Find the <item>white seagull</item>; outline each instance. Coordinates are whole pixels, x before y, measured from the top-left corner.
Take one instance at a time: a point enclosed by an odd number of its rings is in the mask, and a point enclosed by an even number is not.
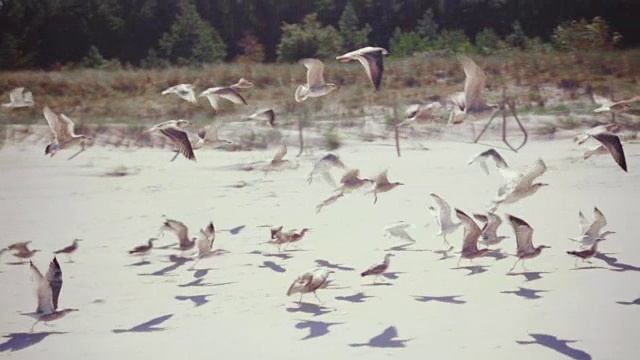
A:
[[[2,107],[8,108],[34,107],[34,101],[32,95],[30,91],[24,92],[24,87],[20,87],[14,89],[9,93],[10,101],[9,103],[2,104]]]
[[[169,88],[165,90],[161,93],[163,95],[174,94],[187,101],[194,104],[197,102],[192,84],[180,84]]]
[[[630,110],[630,105],[640,101],[640,96],[636,96],[622,101],[614,102],[604,97],[593,94],[593,101],[597,104],[601,106],[593,110],[595,113],[603,112],[624,113]]]
[[[330,170],[334,167],[344,169],[345,167],[344,163],[340,160],[338,156],[332,153],[329,153],[315,163],[312,170],[309,174],[307,179],[308,183],[312,183],[314,176],[320,174],[324,179],[330,186],[335,187],[336,183],[331,175]]]
[[[498,215],[491,213],[486,214],[488,215],[477,214],[473,214],[474,218],[484,223],[482,229],[482,238],[481,243],[486,246],[496,245],[508,237],[506,236],[498,236],[497,231],[498,227],[503,223],[501,219]]]
[[[213,109],[217,111],[219,108],[218,101],[222,98],[230,101],[236,104],[242,104],[247,105],[246,101],[234,88],[228,87],[215,87],[204,90],[198,97],[207,97],[208,100]]]
[[[597,239],[605,239],[609,235],[616,233],[612,231],[606,231],[601,233],[602,229],[607,225],[606,219],[602,212],[596,207],[594,207],[593,214],[593,221],[589,223],[584,215],[580,210],[579,215],[579,220],[581,235],[577,238],[570,238],[570,240],[581,242],[583,247],[591,247]]]
[[[215,239],[215,228],[212,221],[210,222],[205,229],[201,229],[197,240],[196,241],[196,245],[198,249],[198,253],[194,257],[196,260],[189,269],[193,269],[198,262],[202,259],[207,258],[221,254],[227,251],[219,249],[217,250],[213,250],[213,247]]]
[[[56,115],[48,106],[44,106],[43,112],[53,136],[54,139],[52,143],[46,146],[45,151],[45,155],[49,155],[52,157],[59,151],[80,144],[82,149],[70,157],[69,160],[73,158],[85,150],[85,143],[92,140],[92,137],[81,134],[75,134],[74,128],[74,124],[65,114]]]
[[[533,183],[537,178],[545,173],[547,169],[546,165],[542,159],[538,159],[533,167],[527,171],[520,173],[508,168],[498,168],[506,180],[506,183],[498,189],[498,195],[495,200],[492,201],[492,206],[489,212],[495,212],[500,204],[511,204],[536,193],[541,187],[548,186],[548,183]]]
[[[368,46],[336,57],[336,59],[342,62],[348,62],[354,60],[356,60],[360,62],[364,68],[369,79],[377,92],[379,89],[384,69],[383,62],[383,55],[388,55],[388,51],[385,48]]]
[[[487,150],[480,153],[469,160],[468,165],[470,165],[474,163],[478,163],[487,175],[489,174],[487,163],[487,159],[491,158],[495,163],[497,167],[503,169],[508,168],[507,162],[503,158],[494,148]]]
[[[440,231],[434,236],[442,236],[444,241],[447,246],[451,246],[447,239],[446,240],[446,235],[450,234],[454,232],[459,228],[462,223],[461,222],[455,223],[452,221],[451,214],[451,208],[447,202],[436,194],[432,192],[430,195],[433,199],[438,207],[438,211],[436,213],[435,208],[429,207],[435,214],[437,223],[440,227]]]
[[[287,292],[287,296],[297,293],[301,294],[300,298],[298,302],[300,305],[303,295],[306,293],[313,293],[318,300],[322,301],[317,295],[316,291],[326,285],[329,274],[333,273],[334,271],[322,268],[314,268],[299,275],[289,288]]]
[[[450,116],[448,124],[457,124],[463,122],[469,114],[473,115],[475,118],[480,119],[493,116],[498,109],[498,105],[485,103],[482,93],[484,89],[486,78],[484,71],[470,58],[466,56],[462,56],[460,60],[465,74],[464,97],[456,93],[450,100],[455,104]]]
[[[324,67],[324,63],[318,59],[306,58],[299,61],[300,64],[304,65],[307,69],[307,84],[299,85],[296,90],[294,96],[296,102],[302,102],[311,97],[320,97],[326,95],[334,90],[338,89],[338,86],[332,83],[326,83],[323,76]]]

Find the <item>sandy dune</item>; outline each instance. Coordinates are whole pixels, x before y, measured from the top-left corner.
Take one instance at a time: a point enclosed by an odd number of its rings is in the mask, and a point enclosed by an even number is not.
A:
[[[457,264],[462,229],[448,238],[457,248],[444,257],[442,240],[433,237],[438,227],[426,207],[433,204],[428,194],[433,191],[468,214],[485,211],[503,179],[494,170],[488,177],[477,165],[467,166],[467,160],[487,146],[445,141],[424,141],[429,150],[419,150],[409,141],[399,159],[391,143],[362,143],[335,151],[348,166],[360,168],[362,176],[371,177],[388,167],[390,180],[407,184],[380,196],[377,204],[363,191],[350,194],[316,214],[315,206],[331,194],[332,188],[320,179],[307,185],[306,178],[314,160],[327,153],[319,149],[295,159],[296,148],[291,148],[287,158],[300,163],[298,169],[271,173],[239,171],[237,165],[270,160],[275,150],[230,153],[205,149],[196,153],[197,163],[181,158],[170,164],[171,151],[159,149],[130,150],[95,146],[69,162],[67,150],[52,158],[44,157],[44,145],[11,145],[0,150],[2,230],[0,246],[29,239],[41,251],[32,259],[41,269],[46,268],[53,251],[70,244],[73,238],[83,239],[72,263],[60,256],[64,280],[59,306],[80,308],[79,312],[28,333],[33,320],[19,313],[34,311],[36,304],[28,265],[11,265],[16,259],[5,253],[0,264],[0,279],[4,295],[0,297],[0,353],[16,359],[53,358],[77,359],[190,358],[254,359],[361,358],[440,359],[634,359],[640,323],[638,276],[640,269],[640,210],[635,206],[640,180],[640,144],[625,143],[629,173],[622,172],[608,155],[582,161],[581,152],[571,140],[531,141],[518,154],[498,148],[511,166],[523,170],[541,156],[550,170],[539,179],[551,185],[530,198],[500,208],[497,214],[511,213],[527,221],[534,229],[534,243],[553,247],[527,263],[528,273],[516,267],[516,275],[506,275],[516,258],[509,256],[486,257]],[[126,251],[157,235],[164,215],[186,222],[193,234],[212,219],[217,229],[216,246],[230,253],[201,261],[193,272],[187,269],[192,263],[171,261],[177,250],[157,249],[148,258],[149,264],[133,265],[142,259],[129,256]],[[578,235],[578,210],[591,216],[594,205],[601,209],[615,235],[599,247],[604,254],[578,271],[565,251],[578,247],[566,238]],[[285,297],[286,290],[299,273],[317,266],[327,266],[335,270],[328,288],[317,291],[322,303],[309,293],[298,308],[298,296]],[[268,240],[269,229],[261,225],[284,225],[285,229],[312,229],[298,245],[280,254],[272,244],[259,244]],[[372,278],[360,278],[360,272],[383,259],[385,252],[394,252],[388,276],[380,285],[371,286]],[[401,220],[416,225],[408,231],[418,241],[414,244],[383,237],[383,226]],[[515,239],[506,220],[498,233],[511,236],[498,247],[508,254],[515,253]],[[155,245],[162,246],[176,242],[168,232]],[[105,176],[117,169],[127,176]],[[247,182],[241,189],[233,186],[241,181]]]

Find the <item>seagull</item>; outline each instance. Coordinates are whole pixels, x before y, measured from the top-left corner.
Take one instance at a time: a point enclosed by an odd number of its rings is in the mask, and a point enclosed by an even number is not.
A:
[[[18,242],[11,244],[5,248],[8,250],[27,251],[28,249],[28,245],[33,241],[27,241],[23,242]]]
[[[364,184],[371,183],[375,183],[375,181],[370,179],[359,179],[359,169],[352,169],[347,171],[346,171],[344,175],[340,178],[341,187],[337,189],[342,191],[349,190],[355,190],[361,188]]]
[[[591,262],[587,261],[589,259],[593,257],[598,253],[597,246],[599,242],[606,240],[607,239],[601,238],[597,238],[593,243],[589,249],[577,251],[567,251],[566,253],[568,254],[576,257],[576,261],[574,264],[575,267],[577,267],[577,261],[582,258],[582,263],[586,261],[590,263]]]
[[[247,89],[253,87],[254,85],[253,83],[249,81],[244,78],[240,78],[237,83],[234,84],[229,86],[230,88],[235,89]]]
[[[218,101],[221,97],[236,104],[242,104],[247,105],[246,101],[234,88],[228,87],[215,87],[204,90],[198,97],[205,97],[209,100],[210,104],[214,110],[218,111],[219,107],[218,105]]]
[[[610,133],[600,133],[595,135],[591,135],[594,139],[598,140],[601,144],[611,155],[617,164],[627,173],[627,167],[626,160],[623,147],[618,136]]]
[[[408,107],[405,112],[406,119],[397,126],[402,126],[419,119],[429,119],[433,118],[433,111],[442,107],[441,103],[436,101],[426,104],[414,104]]]
[[[80,134],[75,134],[74,129],[74,124],[65,114],[56,115],[48,106],[44,106],[43,112],[53,136],[54,139],[52,143],[46,146],[45,155],[49,155],[52,157],[59,151],[63,149],[69,148],[77,144],[81,144],[81,150],[67,159],[70,160],[85,150],[85,142],[92,140],[92,137]]]
[[[482,256],[490,250],[488,248],[478,249],[477,242],[482,233],[481,229],[478,226],[475,221],[462,211],[458,209],[455,209],[456,215],[463,225],[464,227],[464,233],[462,249],[460,258],[458,262],[458,266],[463,258],[471,260]]]
[[[300,241],[304,237],[305,233],[312,230],[307,228],[303,228],[300,232],[292,231],[285,232],[279,231],[273,235],[274,239],[273,243],[277,245],[279,249],[281,244],[285,244],[285,250],[289,243],[294,243]]]
[[[283,227],[282,225],[278,227],[272,227],[270,230],[271,235],[270,239],[275,239],[276,234],[282,231]]]
[[[195,246],[196,238],[190,240],[188,234],[188,229],[185,224],[177,220],[167,219],[164,223],[162,227],[161,231],[168,230],[173,232],[177,237],[179,241],[179,245],[178,249],[183,252],[191,249]]]
[[[438,211],[436,214],[436,219],[437,223],[440,227],[440,231],[434,236],[442,236],[444,241],[447,246],[451,246],[447,239],[446,240],[446,235],[450,234],[456,231],[461,224],[461,222],[453,223],[451,216],[451,208],[448,203],[436,194],[434,193],[429,194],[433,199],[438,207]],[[431,209],[434,211],[436,210],[433,208]]]
[[[388,51],[385,48],[368,46],[336,57],[340,62],[348,62],[354,60],[356,60],[360,62],[364,68],[369,79],[377,92],[379,89],[384,69],[383,62],[383,55],[389,55]]]
[[[492,207],[489,212],[495,212],[500,204],[511,204],[536,193],[542,186],[549,186],[545,183],[533,183],[538,177],[545,173],[547,169],[546,165],[542,159],[538,159],[533,168],[532,168],[526,172],[520,173],[514,171],[509,168],[499,168],[502,174],[505,178],[507,180],[505,184],[498,189],[498,195],[495,200],[492,201]]]
[[[32,257],[35,253],[41,251],[37,249],[31,250],[26,246],[17,249],[17,252],[14,252],[12,255],[18,258],[23,259],[28,259]]]
[[[498,236],[497,231],[498,227],[503,223],[501,219],[498,215],[491,213],[486,214],[488,215],[477,214],[473,214],[474,218],[484,223],[484,225],[481,230],[482,230],[482,238],[481,243],[486,246],[496,245],[508,237],[506,236]]]
[[[574,136],[573,141],[579,145],[581,145],[586,141],[592,136],[602,133],[610,133],[619,132],[621,129],[620,125],[612,123],[608,123],[606,124],[602,124],[594,126],[586,130],[582,133]]]
[[[478,154],[468,161],[468,166],[474,163],[478,163],[487,175],[489,174],[487,163],[487,159],[491,158],[495,163],[498,168],[509,168],[504,158],[494,149],[492,148],[482,152]]]
[[[580,237],[577,239],[570,238],[570,240],[581,242],[583,247],[588,247],[592,246],[595,241],[600,238],[605,239],[609,235],[616,233],[612,231],[606,231],[601,234],[601,231],[607,224],[606,218],[600,210],[596,207],[594,207],[594,217],[592,222],[589,225],[583,213],[579,211],[579,218],[581,233]]]
[[[192,84],[180,84],[169,88],[165,90],[160,94],[164,95],[171,94],[175,94],[181,98],[193,104],[197,103],[195,95]]]
[[[79,239],[74,239],[72,244],[62,249],[55,251],[54,250],[54,254],[63,254],[61,253],[67,254],[67,257],[71,260],[68,262],[72,262],[70,255],[76,251],[78,247],[78,242],[83,240]]]
[[[193,269],[198,262],[202,259],[207,258],[218,255],[227,251],[219,249],[217,250],[213,250],[213,246],[215,239],[215,228],[212,221],[210,222],[205,229],[200,229],[199,237],[196,242],[196,245],[198,249],[198,253],[193,257],[197,259],[190,268]]]
[[[295,100],[299,103],[304,101],[310,97],[318,97],[326,95],[332,91],[338,89],[338,86],[332,83],[326,83],[323,76],[324,66],[323,62],[317,59],[306,58],[299,61],[300,64],[304,65],[307,69],[307,84],[299,85],[296,90],[294,96]]]
[[[152,250],[153,246],[153,242],[157,240],[156,238],[150,238],[147,243],[146,245],[141,245],[137,246],[131,250],[128,251],[129,254],[136,256],[142,256],[143,258]]]
[[[309,174],[307,180],[310,184],[313,180],[314,175],[319,173],[325,180],[329,185],[335,187],[336,185],[335,181],[331,175],[329,171],[331,167],[343,168],[344,170],[345,166],[344,163],[335,154],[329,153],[315,163],[313,169]]]
[[[593,111],[597,113],[602,112],[625,113],[630,109],[629,105],[635,103],[640,102],[640,96],[636,96],[622,101],[614,102],[604,97],[593,94],[594,102],[601,106],[593,110]]]
[[[338,193],[333,195],[326,199],[316,206],[316,213],[319,213],[323,207],[333,204],[342,197],[344,196],[344,192],[340,192]]]
[[[479,119],[493,116],[498,110],[498,106],[494,104],[486,104],[482,94],[486,80],[486,76],[483,70],[469,57],[462,56],[460,60],[465,73],[464,95],[463,99],[459,94],[456,94],[450,99],[455,105],[450,115],[448,125],[462,123],[469,114]]]
[[[192,123],[186,120],[181,119],[179,120],[171,120],[160,123],[143,132],[140,136],[147,134],[159,132],[171,140],[176,147],[178,151],[184,155],[184,157],[190,160],[196,161],[191,142],[188,135],[184,129]]]
[[[374,188],[365,193],[366,194],[373,192],[374,196],[374,204],[377,203],[378,196],[376,195],[379,193],[387,192],[393,189],[397,186],[405,184],[398,182],[393,183],[389,182],[387,175],[387,169],[374,178]]]
[[[61,318],[71,312],[78,311],[78,309],[69,308],[58,311],[58,301],[62,285],[62,272],[59,264],[55,256],[50,264],[45,277],[31,261],[30,268],[37,283],[37,294],[38,304],[35,313],[25,314],[37,319],[30,329],[32,333],[36,325],[40,322],[50,322]]]
[[[334,271],[323,268],[315,268],[299,275],[296,280],[292,283],[287,292],[287,296],[297,293],[301,293],[300,300],[297,302],[301,305],[302,296],[306,293],[313,293],[318,300],[322,301],[317,295],[316,291],[326,285],[329,274],[334,273]]]
[[[255,119],[256,120],[264,120],[268,121],[268,122],[271,127],[275,127],[275,113],[273,109],[272,108],[268,108],[266,109],[262,109],[247,117],[247,120]]]
[[[390,263],[390,258],[395,255],[391,253],[386,253],[385,257],[383,262],[379,264],[375,264],[369,267],[368,269],[361,273],[361,277],[363,277],[371,275],[375,275],[373,283],[376,283],[377,278],[385,272],[388,268]]]
[[[34,107],[34,103],[32,93],[28,91],[24,93],[24,87],[18,87],[20,88],[15,88],[9,93],[10,101],[11,102],[2,104],[2,107],[7,108]]]
[[[413,242],[417,241],[411,237],[407,232],[406,229],[412,227],[412,224],[401,222],[389,225],[383,228],[385,237],[397,237]]]
[[[296,162],[295,164],[289,160],[284,159],[288,151],[287,146],[283,143],[279,148],[272,160],[268,163],[264,169],[265,173],[267,173],[272,170],[291,168],[297,168],[298,164]],[[284,165],[291,165],[285,168]]]
[[[507,214],[508,219],[512,226],[515,234],[517,243],[517,255],[518,259],[509,271],[510,273],[515,268],[518,262],[522,261],[522,266],[525,271],[524,264],[524,260],[538,257],[544,248],[549,248],[551,246],[541,245],[534,248],[532,241],[533,230],[528,223],[521,219],[511,215]]]

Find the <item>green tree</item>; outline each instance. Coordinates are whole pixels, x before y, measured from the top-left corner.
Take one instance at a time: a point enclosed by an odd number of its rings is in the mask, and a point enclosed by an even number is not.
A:
[[[527,37],[518,20],[516,20],[512,25],[512,32],[507,36],[505,40],[511,47],[516,48],[524,49],[528,41]]]
[[[348,1],[343,11],[338,23],[340,35],[342,36],[344,49],[348,51],[354,50],[366,46],[368,43],[368,35],[372,29],[370,25],[366,24],[360,29],[360,22],[351,1]]]
[[[106,61],[100,53],[98,49],[94,44],[89,49],[87,55],[83,58],[82,63],[83,66],[89,68],[98,68],[104,65]]]
[[[490,54],[498,48],[501,40],[494,30],[486,28],[476,35],[475,40],[476,47],[479,52],[486,55]]]
[[[180,0],[177,16],[169,31],[160,38],[158,46],[162,54],[173,63],[193,63],[218,62],[223,60],[226,56],[226,46],[216,31],[200,17],[195,6],[186,0]]]
[[[403,32],[400,28],[396,28],[394,31],[389,43],[391,56],[398,58],[415,55],[413,54],[427,50],[427,43],[416,31]]]
[[[278,61],[283,62],[294,62],[302,58],[311,57],[315,57],[325,59],[331,58],[342,52],[342,38],[336,29],[331,26],[323,27],[317,19],[317,15],[313,13],[306,16],[303,20],[302,24],[292,24],[284,23],[282,26],[282,34],[280,42],[277,46]]]
[[[437,35],[438,25],[434,18],[433,12],[431,8],[429,8],[418,22],[416,27],[416,31],[420,36],[429,41],[431,41],[435,39]]]

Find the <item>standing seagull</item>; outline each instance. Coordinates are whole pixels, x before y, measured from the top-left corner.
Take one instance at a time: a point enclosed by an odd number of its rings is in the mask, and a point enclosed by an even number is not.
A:
[[[627,173],[627,167],[626,160],[623,147],[622,146],[619,137],[616,135],[608,133],[599,133],[591,136],[602,144],[611,155],[617,164]]]
[[[464,233],[462,249],[459,261],[458,262],[458,267],[463,258],[471,260],[475,258],[483,256],[483,255],[490,250],[488,248],[478,249],[477,243],[479,238],[482,233],[481,229],[478,226],[473,219],[459,209],[455,209],[456,215],[463,225],[464,227]]]
[[[374,180],[374,188],[364,194],[367,194],[373,192],[374,196],[374,204],[377,203],[378,196],[376,195],[379,193],[387,192],[393,189],[397,186],[405,184],[398,182],[393,183],[389,182],[387,175],[387,169],[377,176]]]
[[[66,254],[69,260],[69,262],[73,262],[70,255],[76,251],[78,247],[78,242],[83,240],[79,239],[74,239],[72,244],[62,249],[55,251],[54,250],[54,254],[62,254],[62,253]]]
[[[137,246],[131,250],[128,251],[129,254],[136,256],[142,256],[144,261],[145,256],[149,254],[153,247],[153,242],[157,240],[156,238],[150,238],[147,243],[146,245],[141,245]]]
[[[302,296],[306,293],[313,293],[318,300],[323,301],[317,296],[316,291],[326,285],[329,274],[333,273],[334,271],[322,268],[315,268],[299,275],[296,280],[292,283],[287,292],[287,296],[297,293],[301,294],[300,298],[298,303],[301,305]]]
[[[361,273],[361,277],[369,276],[370,275],[375,275],[373,283],[375,283],[379,276],[386,272],[388,268],[390,263],[390,258],[395,255],[391,253],[387,253],[385,256],[384,260],[382,263],[373,265],[363,272]]]
[[[263,109],[256,112],[248,117],[247,116],[247,120],[253,119],[258,120],[266,120],[269,124],[271,127],[275,127],[275,113],[273,109],[271,108],[266,108],[268,109]]]
[[[583,247],[588,247],[592,246],[597,239],[605,239],[609,235],[616,233],[612,231],[606,231],[601,233],[601,231],[607,224],[606,218],[600,210],[596,207],[594,207],[594,214],[593,220],[589,225],[581,211],[579,214],[580,226],[581,230],[581,234],[579,239],[574,239],[570,238],[570,240],[581,242]]]
[[[33,107],[34,103],[32,93],[28,91],[24,93],[24,87],[20,87],[12,90],[9,94],[10,102],[2,104],[2,107],[7,108]]]
[[[37,283],[37,293],[38,303],[36,311],[27,315],[35,318],[36,322],[32,325],[31,332],[33,332],[36,325],[40,322],[48,322],[56,320],[63,317],[69,313],[75,311],[79,310],[70,308],[61,310],[57,310],[58,306],[58,301],[62,285],[62,272],[59,264],[55,256],[50,264],[45,277],[31,261],[30,268]]]
[[[307,84],[299,85],[296,90],[294,96],[296,102],[302,102],[311,97],[320,97],[326,95],[334,90],[338,89],[338,86],[332,83],[326,83],[323,76],[324,66],[323,62],[317,59],[306,58],[299,61],[300,64],[304,65],[307,69]]]
[[[454,102],[457,106],[454,106],[449,119],[449,124],[457,124],[463,122],[469,114],[473,115],[475,118],[480,119],[493,116],[498,109],[497,105],[485,103],[482,93],[484,89],[486,76],[484,72],[470,57],[462,56],[460,60],[465,73],[464,96],[462,100],[459,95]]]
[[[438,211],[436,214],[436,219],[437,223],[440,227],[440,231],[434,236],[442,236],[444,241],[447,246],[451,246],[447,239],[446,240],[446,235],[450,234],[456,231],[461,224],[461,222],[453,223],[451,216],[451,208],[448,203],[436,194],[434,193],[429,194],[433,199],[438,207]],[[436,209],[430,208],[434,211]]]
[[[187,101],[194,104],[197,102],[193,88],[193,84],[180,84],[169,88],[165,90],[161,93],[163,95],[174,94]]]
[[[364,68],[367,74],[367,75],[377,92],[379,89],[384,69],[383,62],[383,55],[388,55],[388,51],[386,49],[379,47],[372,47],[369,46],[353,51],[337,57],[335,58],[342,62],[348,62],[354,60],[356,60],[360,62]]]
[[[501,219],[498,215],[491,213],[486,214],[488,215],[476,214],[473,215],[476,219],[484,223],[484,225],[481,230],[482,230],[482,238],[481,243],[487,246],[496,245],[508,237],[506,236],[498,236],[497,231],[498,227],[503,223]]]
[[[577,267],[577,261],[582,258],[582,263],[586,261],[590,263],[591,262],[587,261],[589,259],[593,257],[598,253],[597,246],[599,242],[606,240],[607,239],[601,238],[597,238],[593,243],[589,249],[577,251],[567,251],[566,253],[568,254],[576,257],[576,262],[574,263],[574,267]]]
[[[246,101],[234,88],[228,87],[215,87],[204,90],[198,97],[207,97],[210,104],[214,110],[218,111],[219,107],[218,104],[218,100],[222,98],[230,101],[236,104],[242,104],[247,105]]]
[[[74,124],[65,114],[56,115],[48,106],[44,106],[43,113],[55,140],[45,148],[45,155],[49,154],[52,158],[59,150],[65,149],[77,144],[81,144],[81,150],[67,159],[70,160],[85,150],[85,142],[93,140],[92,138],[82,134],[78,135],[74,133]]]
[[[188,135],[184,129],[187,126],[191,125],[190,121],[179,119],[181,120],[171,120],[158,124],[143,132],[141,135],[159,132],[168,138],[176,146],[178,151],[184,155],[186,159],[196,161],[191,142]]]
[[[534,248],[532,241],[533,230],[528,223],[521,219],[511,215],[507,214],[508,219],[512,226],[516,235],[517,247],[517,255],[518,259],[509,271],[510,273],[515,268],[518,262],[522,261],[522,266],[525,271],[524,262],[525,260],[537,257],[541,253],[544,248],[549,248],[551,246],[541,245]]]
[[[511,204],[536,193],[541,187],[548,186],[546,183],[533,183],[537,178],[545,173],[547,169],[546,165],[542,159],[538,159],[533,168],[526,172],[519,173],[507,168],[500,169],[502,174],[506,178],[506,183],[499,188],[497,198],[492,202],[493,204],[489,212],[495,212],[500,204]]]
[[[481,167],[488,176],[489,173],[487,163],[487,159],[491,158],[495,163],[497,168],[504,169],[509,167],[503,157],[493,148],[488,150],[487,150],[480,153],[469,160],[468,165],[475,163],[479,163]]]

